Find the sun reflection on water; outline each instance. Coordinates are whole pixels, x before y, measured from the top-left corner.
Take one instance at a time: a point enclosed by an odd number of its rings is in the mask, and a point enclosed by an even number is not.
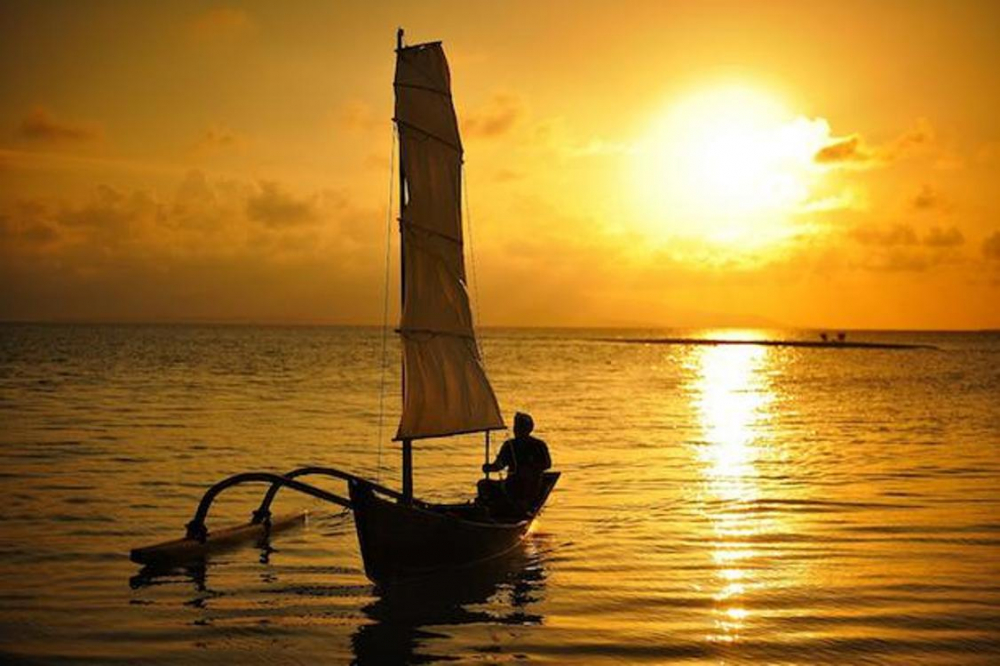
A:
[[[708,638],[715,641],[732,642],[739,640],[741,631],[752,612],[746,605],[746,592],[762,584],[753,578],[753,561],[758,555],[753,546],[752,537],[763,529],[760,517],[752,511],[760,493],[757,464],[762,452],[761,424],[768,418],[768,406],[773,399],[764,370],[768,361],[769,349],[762,347],[739,347],[719,346],[698,348],[693,359],[694,382],[691,393],[702,431],[702,443],[696,450],[703,477],[703,509],[710,523],[713,537],[711,557],[716,569],[717,585],[713,594],[716,632]]]

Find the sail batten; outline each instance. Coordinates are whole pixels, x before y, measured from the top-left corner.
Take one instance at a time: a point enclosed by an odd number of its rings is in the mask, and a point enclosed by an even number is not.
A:
[[[420,133],[428,138],[436,140],[462,154],[463,150],[461,146],[453,142],[448,139],[416,126],[398,118],[393,118],[398,126]],[[421,89],[423,88],[413,86],[414,89]],[[450,101],[450,94],[448,98]]]
[[[399,329],[403,351],[403,407],[396,440],[410,440],[505,428],[499,406],[485,371],[475,337],[464,266],[461,205],[462,145],[450,91],[450,72],[440,42],[398,48],[394,88],[396,97],[395,120],[399,136],[402,198],[399,218],[402,250],[402,299]]]

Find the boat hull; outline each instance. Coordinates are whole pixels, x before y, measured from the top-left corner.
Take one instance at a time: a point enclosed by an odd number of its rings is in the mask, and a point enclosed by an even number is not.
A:
[[[378,496],[364,481],[351,481],[349,488],[355,523],[366,574],[373,582],[382,583],[428,575],[445,570],[468,566],[501,556],[515,548],[522,541],[532,525],[534,517],[514,522],[497,522],[470,519],[462,513],[468,506],[430,505],[416,502],[407,503]],[[558,476],[553,475],[546,489],[546,497]],[[539,503],[539,507],[546,501],[544,496]]]

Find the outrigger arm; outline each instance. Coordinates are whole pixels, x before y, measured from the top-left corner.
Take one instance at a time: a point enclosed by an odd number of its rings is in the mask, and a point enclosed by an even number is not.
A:
[[[325,476],[368,486],[374,491],[403,502],[404,494],[336,468],[309,466],[294,469],[283,475],[269,472],[245,472],[228,477],[210,487],[203,496],[191,521],[186,524],[185,538],[134,549],[130,552],[130,559],[141,564],[171,564],[201,556],[213,549],[230,546],[269,534],[274,529],[284,528],[303,519],[302,513],[272,521],[271,506],[279,490],[287,488],[349,509],[353,508],[350,499],[299,480],[303,476]],[[205,522],[213,502],[224,490],[248,483],[265,483],[270,484],[258,508],[253,512],[251,521],[247,524],[209,532]],[[423,504],[418,499],[413,502]]]

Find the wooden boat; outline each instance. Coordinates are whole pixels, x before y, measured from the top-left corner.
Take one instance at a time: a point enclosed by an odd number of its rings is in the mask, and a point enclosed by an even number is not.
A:
[[[482,562],[506,553],[521,543],[560,475],[553,472],[544,475],[543,492],[532,514],[524,517],[496,520],[490,518],[482,508],[473,502],[461,504],[410,504],[392,501],[379,496],[363,481],[350,483],[350,494],[359,543],[367,576],[374,581],[389,581],[436,573],[444,569],[451,569]]]
[[[484,367],[475,334],[467,290],[464,262],[461,195],[463,149],[452,99],[448,65],[440,41],[404,47],[402,29],[397,35],[394,120],[399,144],[399,219],[401,242],[401,309],[399,327],[403,360],[402,412],[395,440],[400,442],[402,459],[402,492],[334,468],[306,467],[280,475],[263,472],[241,473],[215,484],[204,495],[183,539],[132,550],[131,559],[142,564],[163,564],[231,546],[235,538],[258,538],[274,525],[269,508],[280,488],[288,488],[353,510],[366,575],[375,582],[387,582],[473,564],[507,553],[525,537],[560,476],[557,472],[545,472],[539,493],[520,511],[499,510],[480,500],[451,505],[428,503],[413,497],[412,449],[415,441],[484,432],[487,463],[490,457],[490,432],[507,428]],[[210,534],[204,524],[214,497],[228,488],[242,483],[265,483],[271,485],[248,525]],[[348,498],[300,481],[303,476],[331,477],[348,482]]]

